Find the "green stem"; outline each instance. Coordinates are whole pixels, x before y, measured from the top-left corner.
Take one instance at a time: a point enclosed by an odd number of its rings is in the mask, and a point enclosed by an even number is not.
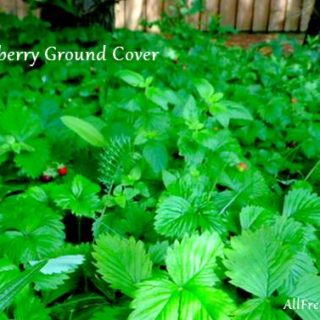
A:
[[[320,164],[320,159],[312,168],[307,175],[304,180],[307,181],[315,171]]]

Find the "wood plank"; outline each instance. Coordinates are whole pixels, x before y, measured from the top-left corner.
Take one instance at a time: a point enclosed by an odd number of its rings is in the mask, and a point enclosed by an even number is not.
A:
[[[237,6],[237,0],[222,0],[220,4],[220,9],[221,21],[222,25],[230,25],[234,27],[235,27],[236,18]]]
[[[287,4],[287,0],[272,0],[271,3],[270,16],[268,30],[271,31],[282,31],[284,30],[285,22],[286,10]]]
[[[308,26],[313,10],[315,4],[315,0],[304,0],[303,3],[301,20],[300,27],[300,31],[304,32],[307,31]]]
[[[124,28],[126,25],[126,20],[125,22],[126,16],[126,12],[125,1],[121,1],[115,5],[115,27],[118,28]]]
[[[17,13],[16,13],[18,17],[24,17],[28,15],[28,5],[24,2],[22,0],[18,0],[17,3]]]
[[[295,32],[299,30],[299,24],[301,16],[302,0],[288,0],[287,2],[287,6],[285,22],[285,31],[289,32]]]
[[[202,16],[202,27],[204,30],[208,30],[208,28],[210,21],[212,17],[216,17],[218,16],[219,8],[219,0],[206,0],[205,7],[205,11]]]
[[[158,0],[148,0],[146,3],[146,20],[149,22],[153,22],[158,20],[161,18],[162,8],[162,2]],[[160,28],[156,27],[153,27],[148,29],[148,30],[154,32],[158,32]]]
[[[200,19],[201,18],[199,13],[195,13],[197,14],[189,15],[187,18],[187,22],[192,25],[193,25],[194,28],[198,28],[199,27],[199,23]],[[192,4],[193,0],[187,0],[187,4],[190,9],[192,6]]]
[[[239,0],[237,12],[237,22],[236,26],[238,30],[243,31],[249,31],[252,29],[253,21],[254,4],[254,0]]]
[[[254,4],[254,10],[253,27],[253,31],[261,32],[262,31],[267,31],[268,27],[270,3],[270,0],[256,0]]]
[[[145,15],[144,0],[125,0],[126,4],[125,3],[126,9],[125,17],[126,21],[126,27],[133,30],[140,29],[141,29],[140,22],[141,20],[145,19]]]
[[[0,3],[0,5],[1,11],[9,13],[15,13],[16,11],[16,6],[15,1],[9,0],[2,0]]]

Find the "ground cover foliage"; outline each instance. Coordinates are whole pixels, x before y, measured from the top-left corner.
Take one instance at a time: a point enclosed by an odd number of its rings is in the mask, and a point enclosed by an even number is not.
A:
[[[96,27],[52,33],[41,23],[30,19],[20,22],[11,17],[1,16],[1,41],[12,48],[38,49],[53,45],[70,49],[99,49],[102,44],[123,45],[129,50],[153,50],[162,52],[156,62],[39,62],[33,69],[21,62],[0,65],[0,319],[156,320],[257,319],[319,319],[319,310],[296,310],[282,309],[286,302],[298,297],[312,303],[320,302],[319,250],[320,203],[319,190],[320,117],[319,45],[316,40],[303,47],[291,40],[293,53],[285,52],[281,40],[270,43],[267,51],[259,45],[247,50],[226,47],[223,42],[194,31],[168,35],[148,34],[123,30],[110,34]]]

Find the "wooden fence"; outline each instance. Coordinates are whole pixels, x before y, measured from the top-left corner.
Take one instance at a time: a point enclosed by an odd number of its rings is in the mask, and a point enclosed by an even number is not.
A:
[[[266,32],[271,32],[275,31],[280,32],[302,32],[306,31],[314,5],[315,0],[203,0],[205,4],[205,11],[201,13],[189,17],[189,22],[202,29],[206,29],[211,16],[220,16],[223,25],[229,25],[235,27],[241,31]],[[169,12],[174,0],[122,0],[116,7],[116,26],[120,28],[126,27],[132,29],[138,29],[141,21],[153,21],[158,19],[164,11]],[[21,0],[0,0],[0,10],[13,13],[23,17],[27,12],[27,5]],[[193,0],[188,0],[190,4]]]

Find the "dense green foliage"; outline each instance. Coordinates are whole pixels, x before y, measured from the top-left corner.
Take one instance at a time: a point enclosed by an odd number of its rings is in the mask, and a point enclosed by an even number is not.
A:
[[[40,62],[32,69],[23,62],[0,63],[0,311],[0,319],[153,320],[298,319],[315,320],[320,318],[320,310],[291,310],[283,308],[288,299],[300,298],[312,303],[320,303],[320,238],[320,184],[320,115],[320,50],[317,41],[303,47],[294,41],[290,41],[294,53],[286,53],[281,40],[269,43],[271,53],[266,55],[262,44],[247,50],[226,47],[224,43],[195,32],[166,36],[121,30],[109,35],[99,28],[68,30],[54,34],[39,22],[28,19],[22,22],[3,15],[0,33],[3,45],[18,50],[25,48],[37,50],[52,45],[70,49],[89,48],[97,51],[104,43],[112,48],[122,44],[129,50],[152,50],[162,52],[156,62],[50,62]]]

